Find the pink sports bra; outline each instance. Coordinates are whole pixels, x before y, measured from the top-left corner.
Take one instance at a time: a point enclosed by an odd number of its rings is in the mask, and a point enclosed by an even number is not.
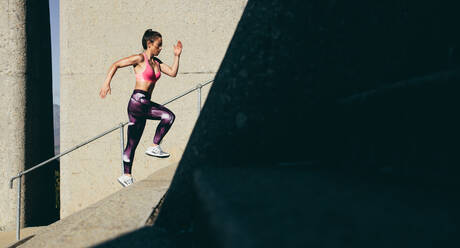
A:
[[[155,82],[159,79],[161,75],[161,71],[159,70],[157,74],[155,76],[154,70],[150,64],[147,57],[145,53],[143,53],[145,63],[145,67],[144,71],[140,73],[136,73],[136,80],[139,81],[143,82],[141,81]],[[155,60],[154,61],[159,65],[159,62]]]

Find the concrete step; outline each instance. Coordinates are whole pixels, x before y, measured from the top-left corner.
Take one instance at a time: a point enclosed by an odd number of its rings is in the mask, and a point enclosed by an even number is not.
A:
[[[196,205],[194,234],[197,235],[196,247],[347,247],[460,247],[458,224],[460,219],[458,211],[460,204],[454,189],[429,189],[395,180],[385,175],[359,175],[343,172],[332,172],[317,168],[304,168],[291,167],[287,168],[203,168],[194,173],[194,184],[197,201]]]
[[[18,247],[84,247],[94,246],[116,238],[122,235],[144,227],[147,220],[151,215],[154,208],[167,191],[176,168],[178,164],[174,164],[159,170],[144,180],[137,182],[130,187],[124,188],[85,209],[43,228],[31,239]]]
[[[16,231],[2,231],[4,232],[0,232],[0,248],[9,247],[14,246],[12,245],[17,244],[16,237]],[[21,231],[21,241],[26,241],[33,237],[36,233],[40,232],[38,231],[44,227],[41,226],[39,227],[31,227],[23,228]]]

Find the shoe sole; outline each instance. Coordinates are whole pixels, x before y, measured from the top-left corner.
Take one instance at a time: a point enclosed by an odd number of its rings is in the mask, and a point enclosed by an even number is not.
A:
[[[124,187],[127,187],[127,185],[124,185],[120,180],[116,180]]]
[[[170,156],[169,154],[167,155],[162,155],[164,156],[160,155],[157,155],[151,154],[147,152],[144,153],[150,156],[161,158],[166,158]]]
[[[123,187],[127,187],[131,185],[126,185],[121,182],[121,181],[117,179],[117,180]]]

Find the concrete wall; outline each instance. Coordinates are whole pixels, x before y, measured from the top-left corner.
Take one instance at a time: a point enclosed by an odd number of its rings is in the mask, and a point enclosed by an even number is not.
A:
[[[25,97],[22,93],[25,88],[25,72],[26,68],[25,55],[25,1],[0,1],[0,8],[0,83],[1,105],[0,112],[3,117],[0,123],[0,151],[2,155],[0,158],[0,176],[2,179],[0,185],[0,230],[9,230],[13,229],[15,225],[16,207],[16,190],[9,189],[8,179],[14,176],[24,168],[24,142],[25,138],[24,133]]]
[[[34,1],[0,1],[0,75],[1,113],[3,117],[0,123],[0,134],[1,138],[0,151],[2,155],[0,159],[0,176],[2,180],[0,187],[0,230],[10,230],[15,228],[17,199],[17,183],[13,189],[9,189],[9,179],[21,171],[31,167],[53,156],[52,102],[51,87],[50,41],[48,0]],[[37,225],[47,225],[58,218],[56,203],[54,176],[55,165],[40,169],[26,176],[23,181],[22,202],[22,225],[30,226]]]
[[[319,1],[249,0],[236,30],[204,107],[170,187],[155,225],[173,230],[189,230],[190,224],[197,220],[190,203],[195,201],[195,191],[201,182],[193,176],[196,171],[222,167],[261,168],[303,164],[306,169],[315,163],[333,172],[339,168],[364,176],[385,172],[395,177],[384,182],[391,186],[395,179],[418,186],[457,182],[459,158],[456,152],[459,135],[456,114],[460,56],[458,52],[459,36],[451,33],[459,19],[455,12],[459,4],[451,1],[438,2],[426,1],[390,1],[375,3],[371,1]],[[228,186],[229,191],[244,198],[263,198],[273,192],[265,189],[258,193],[239,192]],[[297,205],[303,201],[309,206],[307,198],[292,196]],[[238,207],[221,205],[229,209],[246,209],[238,203]],[[250,217],[249,211],[243,215],[245,224]],[[210,198],[220,196],[204,190]],[[227,189],[228,183],[214,187]],[[446,70],[456,70],[456,73],[440,73]],[[241,185],[241,180],[234,176],[234,181]],[[305,183],[305,191],[311,187]]]
[[[60,8],[61,28],[61,150],[63,151],[122,122],[127,121],[126,107],[135,83],[133,68],[124,68],[119,70],[112,81],[112,94],[105,99],[100,99],[98,94],[109,67],[117,59],[142,52],[141,39],[144,31],[149,28],[159,31],[163,36],[163,51],[158,57],[170,65],[173,58],[172,47],[178,39],[185,45],[181,57],[179,73],[176,78],[169,78],[165,75],[158,81],[152,97],[153,101],[161,103],[193,87],[197,84],[214,78],[244,8],[248,0],[228,1],[223,0],[215,1],[208,0],[198,1],[111,1],[62,1]],[[91,144],[80,149],[61,159],[61,218],[66,216],[95,202],[121,188],[116,179],[121,174],[121,163],[119,131],[106,136]],[[176,114],[176,121],[162,143],[164,149],[172,154],[170,158],[161,159],[145,156],[144,151],[151,144],[158,121],[148,121],[136,154],[133,169],[133,174],[136,180],[140,180],[157,170],[180,160],[192,129],[197,118],[197,92],[192,94],[166,106]],[[208,85],[203,91],[203,103],[209,89]]]

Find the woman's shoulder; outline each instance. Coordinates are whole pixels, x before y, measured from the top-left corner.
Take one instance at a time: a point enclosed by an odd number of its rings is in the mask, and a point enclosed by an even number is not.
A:
[[[144,53],[140,53],[132,55],[133,56],[140,60],[141,62],[144,61],[145,55],[144,57]]]
[[[142,53],[138,54],[134,54],[128,57],[133,64],[134,65],[140,63],[142,63],[144,61],[144,57]]]

